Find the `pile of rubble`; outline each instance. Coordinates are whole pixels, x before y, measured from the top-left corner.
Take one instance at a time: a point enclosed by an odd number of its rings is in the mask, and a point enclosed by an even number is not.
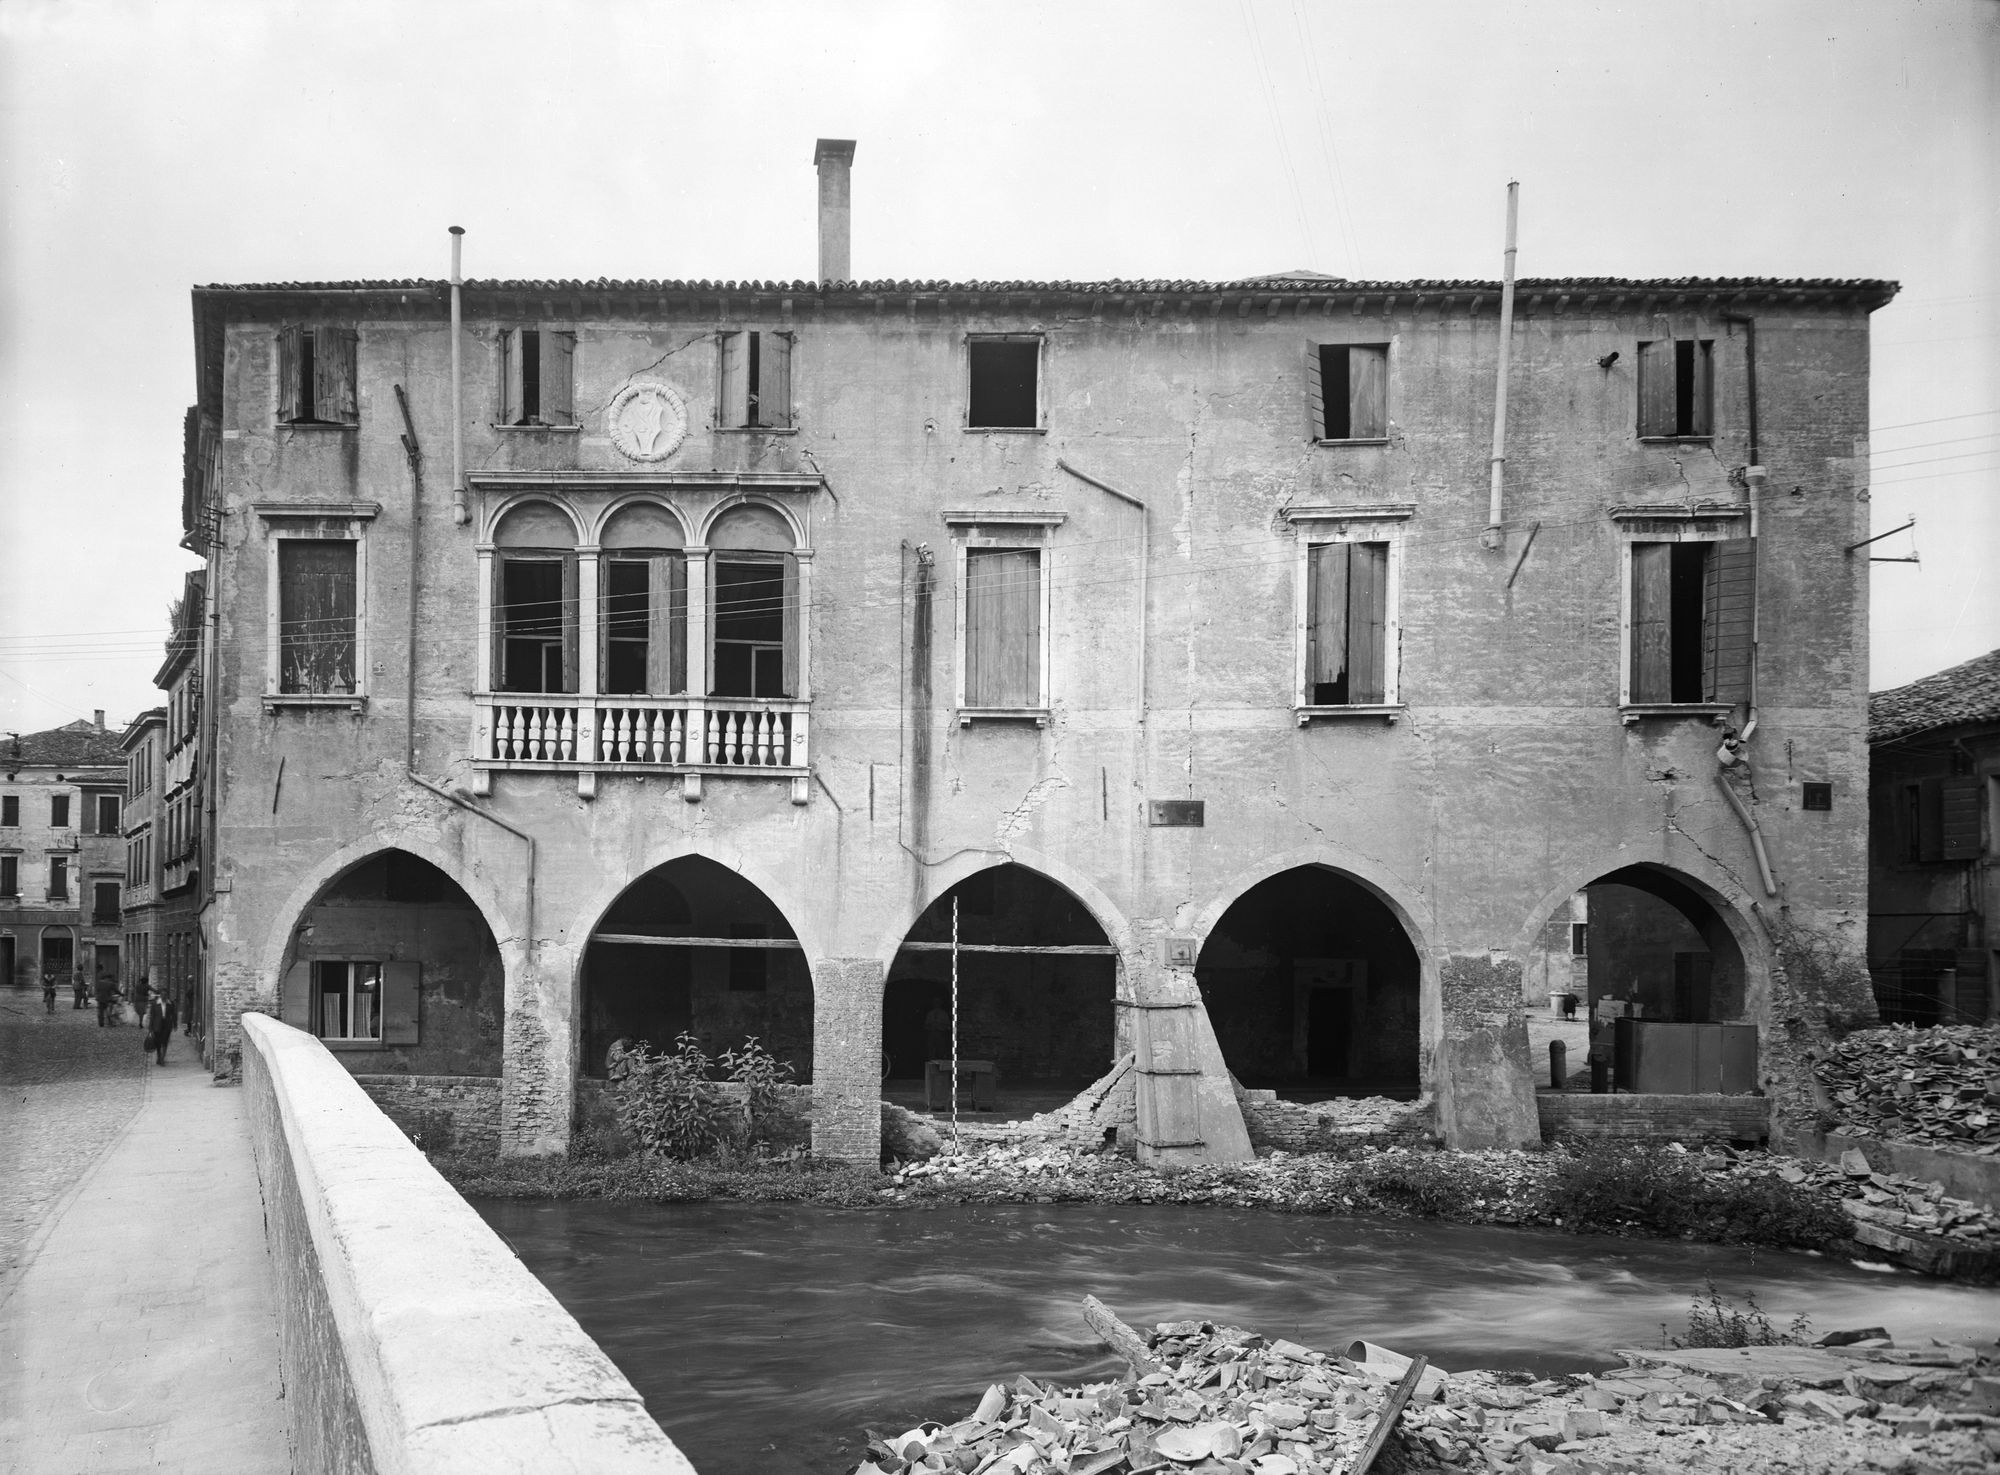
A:
[[[2000,1251],[2000,1212],[1946,1195],[1942,1185],[1901,1174],[1883,1174],[1872,1170],[1863,1153],[1853,1148],[1843,1153],[1839,1164],[1791,1162],[1777,1170],[1780,1179],[1840,1196],[1842,1209],[1858,1223],[1882,1226],[1906,1234],[1945,1239],[1985,1251]]]
[[[1527,1374],[1429,1371],[1410,1381],[1406,1359],[1359,1342],[1343,1357],[1204,1321],[1163,1322],[1144,1342],[1112,1318],[1106,1339],[1131,1360],[1128,1377],[1067,1389],[1027,1379],[990,1386],[972,1414],[951,1425],[928,1423],[891,1438],[874,1437],[854,1475],[1145,1475],[1149,1472],[1253,1475],[1368,1475],[1368,1471],[1491,1470],[1533,1475],[1672,1471],[1989,1470],[2000,1460],[2000,1350],[1941,1346],[1897,1350],[1884,1337],[1839,1348],[1775,1347],[1620,1353],[1628,1365],[1614,1372],[1537,1381]]]
[[[1946,1026],[1921,1029],[1893,1026],[1851,1033],[1815,1062],[1816,1073],[1834,1109],[1851,1130],[1875,1137],[1985,1155],[2000,1155],[2000,1027]]]

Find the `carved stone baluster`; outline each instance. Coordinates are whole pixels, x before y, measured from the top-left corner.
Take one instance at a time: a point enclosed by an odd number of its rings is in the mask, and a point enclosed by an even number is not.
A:
[[[757,722],[757,763],[761,766],[770,766],[771,762],[772,734],[771,730],[775,720],[774,715],[767,712],[759,712]]]
[[[561,755],[564,761],[573,761],[577,755],[577,709],[565,708],[562,715],[562,734]]]
[[[741,765],[744,760],[744,730],[746,714],[739,712],[734,715],[731,739],[731,754],[730,761],[734,764]]]
[[[720,723],[722,713],[707,710],[703,714],[703,763],[713,764],[719,761],[717,755],[721,745]]]

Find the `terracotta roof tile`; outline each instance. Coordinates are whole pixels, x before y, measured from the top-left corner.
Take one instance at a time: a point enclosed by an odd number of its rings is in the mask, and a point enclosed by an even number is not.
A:
[[[65,726],[20,736],[18,740],[0,739],[0,761],[22,766],[69,767],[122,766],[124,762],[118,733],[98,729],[90,722],[80,719]]]
[[[2000,722],[2000,649],[1892,690],[1872,694],[1869,703],[1869,742],[1883,743],[1944,727],[1967,723]]]

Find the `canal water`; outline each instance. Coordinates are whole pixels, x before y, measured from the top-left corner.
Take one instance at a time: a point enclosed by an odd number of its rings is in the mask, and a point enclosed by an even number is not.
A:
[[[1080,1320],[1081,1299],[1094,1293],[1142,1329],[1159,1320],[1203,1316],[1327,1350],[1361,1338],[1430,1358],[1441,1367],[1516,1367],[1548,1372],[1602,1369],[1616,1346],[1659,1346],[1663,1323],[1678,1334],[1706,1276],[1739,1305],[1748,1293],[1781,1325],[1803,1310],[1820,1331],[1882,1324],[1906,1345],[1926,1337],[1989,1342],[2000,1334],[2000,1295],[1800,1254],[1490,1228],[1159,1206],[1010,1205],[877,1213],[776,1205],[658,1205],[484,1200],[475,1205],[636,1385],[652,1412],[704,1475],[837,1475],[858,1455],[865,1426],[893,1435],[927,1418],[963,1418],[989,1382],[1018,1374],[1070,1382],[1113,1376],[1119,1367]]]

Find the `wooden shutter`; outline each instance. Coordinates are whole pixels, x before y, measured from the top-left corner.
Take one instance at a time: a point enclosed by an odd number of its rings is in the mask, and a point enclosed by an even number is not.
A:
[[[1635,703],[1663,703],[1671,701],[1671,557],[1674,544],[1636,542],[1630,546],[1631,570],[1630,644],[1631,648],[1630,700]]]
[[[1348,620],[1349,702],[1357,705],[1380,704],[1386,700],[1386,610],[1388,545],[1384,543],[1359,543],[1350,545]]]
[[[1327,434],[1322,381],[1322,344],[1309,341],[1306,354],[1305,377],[1307,428],[1306,439],[1311,442],[1327,438]]]
[[[281,984],[279,1004],[281,1022],[299,1029],[310,1030],[313,964],[305,959],[295,962],[287,971]]]
[[[1736,704],[1751,701],[1756,562],[1754,541],[1745,537],[1710,544],[1703,572],[1703,700]]]
[[[1308,550],[1308,581],[1306,703],[1315,702],[1314,687],[1338,682],[1347,668],[1347,622],[1350,544],[1312,544]]]
[[[688,689],[688,575],[686,554],[677,553],[668,556],[670,580],[669,614],[670,630],[670,693],[682,693]]]
[[[1674,436],[1677,430],[1676,366],[1673,340],[1661,340],[1638,345],[1639,435],[1646,437]]]
[[[801,633],[803,612],[800,607],[800,583],[797,557],[787,553],[783,557],[782,634],[783,645],[782,668],[783,696],[795,699],[801,691]]]
[[[1939,785],[1940,797],[1939,858],[1946,861],[1978,859],[1982,849],[1982,796],[1985,780],[1976,775],[1944,778]]]
[[[303,694],[349,693],[355,690],[355,632],[356,602],[355,543],[345,540],[285,539],[279,544],[280,608],[280,691]]]
[[[561,612],[562,624],[562,681],[559,689],[563,692],[574,692],[578,689],[580,627],[578,558],[574,553],[565,553],[561,559],[562,573]]]
[[[763,335],[760,366],[759,423],[767,428],[790,428],[793,424],[791,363],[794,335],[786,332],[768,332]]]
[[[356,385],[357,333],[352,329],[323,327],[315,330],[315,355],[314,414],[319,421],[353,423],[359,419]]]
[[[499,361],[496,382],[497,403],[495,414],[497,423],[505,425],[517,423],[522,397],[521,343],[518,329],[504,329],[499,332],[497,339]]]
[[[1025,708],[1039,703],[1040,585],[1039,551],[1031,550],[970,550],[966,562],[966,703],[972,707]]]
[[[1909,817],[1912,834],[1911,857],[1921,862],[1935,862],[1942,859],[1942,781],[1936,778],[1928,778],[1907,786],[1910,809]]]
[[[496,553],[491,560],[490,625],[491,670],[489,674],[490,689],[496,693],[508,690],[505,682],[507,637],[509,633],[508,609],[505,598],[505,574],[506,558],[504,553]]]
[[[573,369],[576,335],[573,331],[543,331],[540,335],[540,412],[542,421],[550,426],[575,424],[573,401]]]
[[[298,324],[279,329],[277,340],[278,420],[283,423],[299,418],[303,329]]]
[[[1382,346],[1358,346],[1349,348],[1349,438],[1380,438],[1386,436],[1387,348]]]
[[[742,331],[727,331],[718,334],[720,349],[720,399],[717,424],[722,427],[737,428],[747,423],[749,358],[746,337]]]
[[[1713,434],[1713,341],[1697,341],[1693,345],[1692,403],[1690,407],[1689,434],[1703,436]]]
[[[646,692],[659,696],[680,691],[684,668],[685,612],[684,555],[664,552],[648,557]]]
[[[389,961],[382,964],[383,1045],[413,1045],[419,1043],[420,1003],[420,964],[413,961]]]

